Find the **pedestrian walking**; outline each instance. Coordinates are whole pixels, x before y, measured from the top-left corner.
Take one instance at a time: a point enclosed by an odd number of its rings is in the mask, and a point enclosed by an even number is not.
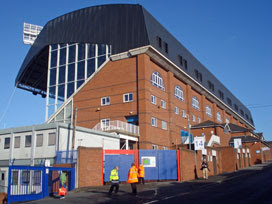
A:
[[[139,183],[140,185],[141,183],[144,184],[145,183],[144,179],[145,175],[145,170],[142,163],[139,165],[138,177]]]
[[[119,189],[119,179],[118,170],[119,170],[118,166],[114,166],[116,167],[111,171],[110,176],[111,188],[110,186],[109,195],[113,194],[112,193],[112,192],[114,189],[115,187],[115,193],[118,193]]]
[[[202,164],[201,165],[201,169],[203,173],[203,177],[206,181],[208,178],[208,172],[209,170],[208,165],[208,161],[207,163],[206,158],[204,158]]]
[[[59,190],[59,195],[61,196],[60,199],[64,199],[67,192],[66,186],[67,178],[65,170],[64,172],[63,170],[60,176],[60,180],[61,188]]]
[[[132,163],[131,166],[130,170],[129,170],[127,183],[130,183],[131,185],[132,193],[136,195],[137,193],[137,188],[136,184],[138,183],[138,170],[135,165],[136,164]]]

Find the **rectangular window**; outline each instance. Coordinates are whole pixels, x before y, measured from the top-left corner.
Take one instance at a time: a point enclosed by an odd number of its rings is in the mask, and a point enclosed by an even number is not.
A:
[[[162,39],[158,36],[157,35],[157,40],[159,48],[163,47],[162,46]]]
[[[102,106],[109,105],[110,105],[110,97],[108,96],[106,97],[101,98],[101,104]]]
[[[10,147],[10,138],[5,138],[4,143],[4,149],[9,149]]]
[[[152,126],[157,127],[157,119],[153,117],[152,116],[152,120],[151,123],[152,121]]]
[[[232,102],[230,98],[227,98],[227,103],[231,106],[232,106]]]
[[[32,136],[30,135],[26,135],[25,138],[25,147],[31,147],[32,141]]]
[[[192,115],[192,121],[195,122],[196,120],[196,119],[195,115]]]
[[[179,64],[182,66],[183,66],[183,57],[180,55],[178,55]]]
[[[40,147],[43,146],[43,134],[37,134],[36,137],[36,147]]]
[[[126,93],[128,94],[124,94],[123,97],[123,102],[132,102],[133,100],[133,93]]]
[[[201,123],[201,118],[198,118],[198,123]]]
[[[168,52],[168,43],[164,42],[164,49],[167,54]]]
[[[176,112],[174,113],[178,115],[179,113],[179,108],[177,107],[175,107],[174,111]]]
[[[20,136],[16,136],[14,140],[14,148],[20,148],[20,139],[21,137]]]
[[[110,126],[110,119],[106,118],[108,119],[102,119],[101,122],[101,126],[102,130],[108,130]]]
[[[208,79],[208,86],[210,90],[214,91],[214,84],[210,81]]]
[[[4,181],[5,179],[5,174],[3,173],[1,173],[1,180]]]
[[[163,121],[162,122],[162,129],[167,130],[167,122]]]
[[[185,118],[186,118],[186,114],[185,110],[182,110],[182,117]]]
[[[30,171],[26,170],[24,170],[23,172],[22,170],[21,179],[21,184],[23,184],[27,185],[29,183],[30,179]]]
[[[161,107],[164,109],[166,109],[166,102],[163,100],[161,100]]]
[[[152,149],[154,150],[158,150],[158,145],[152,145]]]
[[[164,146],[165,147],[162,147],[163,150],[167,150],[168,148]]]
[[[51,146],[56,144],[56,133],[49,133],[48,136],[48,146]]]
[[[184,66],[187,71],[188,66],[187,65],[187,60],[184,60]]]
[[[156,105],[156,96],[152,95],[151,96],[151,103],[155,105]]]
[[[220,90],[218,90],[219,96],[223,101],[224,99],[224,93]]]

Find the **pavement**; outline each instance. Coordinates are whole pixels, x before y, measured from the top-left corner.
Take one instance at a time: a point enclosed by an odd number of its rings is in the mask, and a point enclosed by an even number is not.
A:
[[[27,203],[34,204],[43,204],[47,203],[54,204],[59,204],[63,203],[72,204],[95,203],[139,203],[143,203],[147,204],[159,202],[167,203],[173,199],[180,197],[186,198],[186,196],[190,197],[193,194],[197,195],[197,193],[201,194],[201,192],[205,190],[206,192],[210,189],[215,192],[218,187],[219,190],[219,187],[223,188],[223,184],[230,184],[234,181],[238,183],[263,171],[266,169],[271,168],[272,170],[272,161],[266,163],[253,166],[239,170],[235,172],[218,175],[214,176],[210,176],[208,180],[199,179],[185,182],[170,181],[166,182],[159,182],[145,183],[144,185],[140,184],[137,185],[138,194],[136,196],[131,193],[131,188],[129,184],[120,184],[119,192],[117,194],[113,193],[110,197],[108,193],[110,186],[108,185],[103,186],[99,187],[92,187],[77,189],[69,192],[65,199],[62,200],[57,197],[48,197],[41,200],[33,201]]]

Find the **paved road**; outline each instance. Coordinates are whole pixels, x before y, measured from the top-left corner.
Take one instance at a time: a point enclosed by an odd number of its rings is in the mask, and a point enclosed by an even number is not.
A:
[[[70,192],[64,200],[60,200],[56,198],[49,197],[42,200],[29,202],[27,203],[36,204],[43,204],[47,203],[54,204],[68,203],[66,204],[101,203],[140,203],[144,203],[148,204],[155,203],[199,203],[203,204],[224,203],[248,203],[272,203],[272,163],[265,163],[267,164],[258,165],[232,173],[211,177],[207,180],[196,180],[188,182],[164,182],[148,183],[144,185],[138,185],[138,195],[136,196],[130,194],[131,190],[129,184],[120,184],[120,192],[116,195],[108,196],[109,186],[81,189]]]

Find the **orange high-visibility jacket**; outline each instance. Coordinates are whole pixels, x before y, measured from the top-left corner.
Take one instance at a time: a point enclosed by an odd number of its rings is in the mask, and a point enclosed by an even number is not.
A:
[[[129,171],[127,183],[137,183],[138,181],[138,169],[134,166],[132,166]]]
[[[138,173],[139,177],[144,177],[145,175],[145,171],[143,165],[140,165],[139,168],[139,175]]]

